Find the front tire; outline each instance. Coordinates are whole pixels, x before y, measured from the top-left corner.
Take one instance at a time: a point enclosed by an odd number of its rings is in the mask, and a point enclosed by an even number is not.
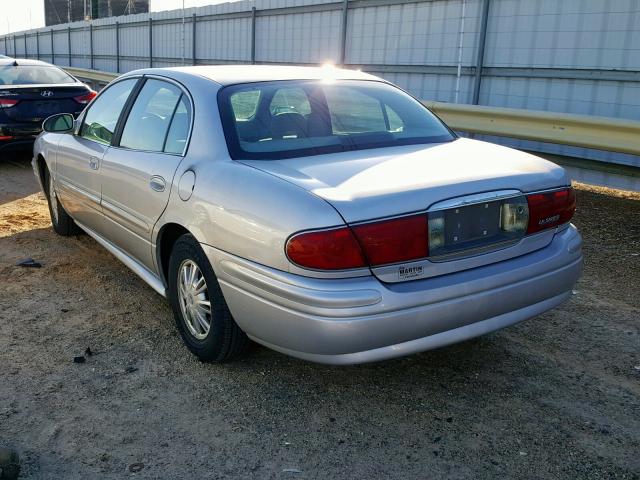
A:
[[[44,188],[47,199],[52,225],[55,232],[60,235],[65,236],[70,236],[82,233],[81,229],[76,224],[73,219],[59,202],[53,181],[53,180],[47,168],[44,173]]]
[[[227,305],[214,272],[203,250],[192,235],[184,234],[176,241],[171,254],[169,264],[169,297],[178,329],[185,344],[200,360],[208,362],[224,362],[237,357],[244,352],[248,344],[248,339],[246,335],[235,322]]]

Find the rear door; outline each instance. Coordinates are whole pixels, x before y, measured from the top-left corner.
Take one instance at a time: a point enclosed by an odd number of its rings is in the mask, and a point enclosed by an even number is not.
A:
[[[73,218],[86,227],[101,233],[102,216],[100,204],[100,175],[102,159],[112,140],[119,118],[128,99],[139,79],[133,78],[118,82],[108,87],[91,105],[82,120],[78,131],[72,135],[63,135],[58,147],[56,170],[56,183],[58,187],[58,195],[65,208]]]
[[[107,238],[123,250],[127,252],[151,270],[155,270],[151,246],[151,234],[153,227],[167,205],[174,174],[185,153],[191,122],[191,100],[179,84],[155,78],[147,78],[135,100],[125,114],[126,118],[114,144],[105,155],[101,168],[102,208],[108,227]]]

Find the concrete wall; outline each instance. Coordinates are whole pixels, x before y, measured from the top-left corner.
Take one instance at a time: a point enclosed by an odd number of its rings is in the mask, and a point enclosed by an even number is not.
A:
[[[0,53],[51,61],[51,35],[55,64],[122,72],[150,66],[149,21],[151,17],[153,66],[212,63],[340,63],[343,54],[344,63],[380,75],[423,99],[472,104],[484,2],[489,1],[484,63],[478,96],[479,104],[606,116],[640,120],[640,0],[464,0],[464,28],[461,23],[463,0],[349,0],[345,40],[342,45],[343,2],[315,0],[244,0],[237,2],[190,9],[170,11],[94,20],[0,36]],[[531,142],[495,139],[522,148],[640,166],[639,157]],[[116,27],[120,44],[116,50]]]

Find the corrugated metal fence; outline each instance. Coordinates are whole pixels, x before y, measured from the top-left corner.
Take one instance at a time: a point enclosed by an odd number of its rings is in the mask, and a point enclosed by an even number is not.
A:
[[[314,64],[332,62],[378,74],[425,100],[466,103],[605,116],[640,120],[640,0],[340,0],[245,0],[221,5],[79,22],[0,36],[0,51],[10,56],[36,58],[58,64],[122,73],[136,68],[190,64],[261,63]],[[518,147],[640,166],[639,157],[532,142],[495,139]]]

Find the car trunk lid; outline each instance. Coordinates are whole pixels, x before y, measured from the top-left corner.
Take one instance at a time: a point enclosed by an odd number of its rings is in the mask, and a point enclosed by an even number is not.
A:
[[[448,273],[514,257],[542,247],[550,241],[553,235],[546,232],[522,242],[523,235],[506,236],[499,229],[503,202],[511,202],[509,208],[527,207],[524,194],[568,186],[569,182],[563,169],[552,163],[529,154],[493,144],[467,139],[458,139],[444,144],[397,147],[275,161],[249,161],[245,163],[297,185],[329,202],[352,227],[364,222],[429,211],[429,220],[440,218],[447,225],[457,227],[442,233],[447,246],[425,260],[402,262],[396,265],[375,267],[371,270],[383,281],[392,282],[416,279]]]
[[[39,123],[49,116],[58,113],[79,113],[85,107],[73,98],[89,93],[86,85],[79,84],[51,85],[32,85],[0,87],[0,100],[17,101],[13,106],[2,108],[2,112],[10,119],[17,122],[30,122]]]
[[[433,204],[447,199],[486,191],[512,189],[528,192],[568,185],[565,170],[552,163],[529,154],[489,143],[466,139],[458,139],[444,144],[395,147],[273,161],[252,160],[242,162],[299,186],[324,199],[334,206],[348,223],[388,217],[425,210]]]

